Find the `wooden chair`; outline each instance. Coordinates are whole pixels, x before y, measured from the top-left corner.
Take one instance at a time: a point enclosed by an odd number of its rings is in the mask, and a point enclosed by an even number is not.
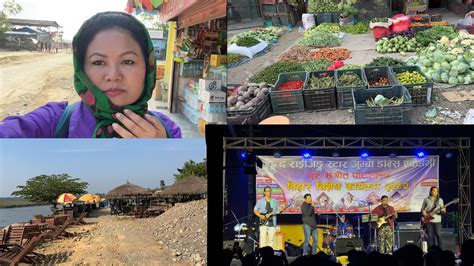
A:
[[[11,246],[6,248],[2,251],[0,251],[0,262],[3,262],[8,263],[11,265],[16,265],[20,262],[25,259],[27,259],[27,255],[32,252],[35,247],[43,240],[44,236],[45,235],[41,234],[34,237],[23,246],[15,244]]]
[[[85,212],[82,212],[78,219],[72,223],[75,225],[77,225],[82,222],[82,219],[89,213]]]
[[[54,218],[54,225],[56,226],[60,226],[64,224],[67,220],[68,219],[72,219],[72,216],[64,215],[55,215]]]
[[[70,218],[68,218],[66,222],[62,225],[52,232],[51,231],[48,235],[48,237],[57,238],[62,235],[68,236],[67,235],[69,234],[64,230],[74,221]]]
[[[7,240],[8,235],[10,230],[10,226],[8,226],[4,228],[0,231],[0,244],[4,244]]]
[[[5,243],[8,244],[13,244],[22,245],[22,242],[24,238],[25,232],[25,226],[23,225],[13,225],[10,227],[10,231],[8,235],[7,236]]]

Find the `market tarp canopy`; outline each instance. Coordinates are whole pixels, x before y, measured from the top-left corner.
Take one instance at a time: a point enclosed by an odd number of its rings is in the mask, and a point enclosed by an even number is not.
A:
[[[55,21],[38,20],[22,19],[9,18],[8,21],[10,23],[14,25],[27,26],[47,27],[55,27],[57,28],[61,26]]]
[[[159,193],[155,193],[155,196],[160,197],[169,197],[181,195],[196,195],[203,194],[207,193],[207,179],[202,177],[190,176],[183,179],[170,186]]]
[[[137,185],[131,183],[127,181],[127,183],[117,187],[107,193],[106,198],[109,199],[140,196],[151,196],[152,192],[144,188]]]

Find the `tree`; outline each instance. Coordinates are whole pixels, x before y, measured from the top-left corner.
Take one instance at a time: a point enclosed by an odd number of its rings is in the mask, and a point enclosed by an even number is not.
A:
[[[144,25],[149,29],[158,30],[162,30],[164,35],[165,35],[169,28],[169,24],[160,22],[159,17],[158,15],[151,14],[144,12],[139,15],[138,19],[143,22]]]
[[[166,185],[165,186],[165,181],[164,180],[160,180],[160,189],[163,190],[164,190],[164,189]]]
[[[184,178],[185,177],[191,176],[195,176],[207,178],[207,170],[206,163],[205,161],[198,163],[197,163],[192,160],[188,160],[190,161],[185,162],[182,168],[176,170],[180,173],[178,174],[174,174],[176,182]]]
[[[10,30],[12,26],[8,21],[8,16],[16,15],[22,11],[22,7],[13,0],[5,0],[3,4],[2,9],[0,12],[0,33],[2,33],[6,32]]]
[[[21,197],[35,203],[42,203],[53,204],[55,209],[57,204],[56,200],[59,195],[63,193],[82,194],[86,193],[86,189],[89,183],[85,182],[81,182],[79,178],[74,178],[66,174],[62,174],[58,175],[40,175],[27,180],[25,185],[17,186],[18,190],[13,192],[11,195]]]

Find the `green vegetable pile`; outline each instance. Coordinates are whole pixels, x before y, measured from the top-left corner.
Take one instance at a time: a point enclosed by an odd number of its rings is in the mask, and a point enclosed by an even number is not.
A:
[[[415,7],[427,4],[424,2],[426,1],[418,0],[416,1],[414,1],[408,4],[408,7]]]
[[[406,66],[408,65],[404,62],[400,60],[389,57],[377,57],[370,63],[365,66],[368,67],[384,66],[395,67],[402,66]]]
[[[228,65],[232,65],[241,61],[244,59],[248,58],[247,57],[237,54],[228,54],[227,57],[227,63]]]
[[[426,83],[427,81],[425,77],[420,73],[416,71],[404,71],[406,72],[402,72],[396,73],[396,76],[398,79],[402,84],[413,84]]]
[[[385,106],[394,106],[399,105],[403,103],[404,99],[403,97],[398,98],[394,97],[389,99],[386,98],[382,95],[378,95],[374,98],[376,99],[371,98],[366,101],[367,105],[370,107],[376,107],[378,106],[383,108]]]
[[[360,69],[364,66],[363,65],[353,64],[348,64],[350,65],[346,65],[338,69],[341,70],[347,70],[356,69]]]
[[[338,6],[333,1],[329,0],[308,0],[308,5],[307,3],[308,11],[309,13],[313,13],[324,12],[328,13],[333,12],[337,12],[338,10]]]
[[[362,86],[365,84],[364,83],[358,75],[353,73],[345,73],[340,76],[338,76],[337,85],[337,86],[348,87],[353,87]]]
[[[385,23],[388,22],[388,18],[375,18],[370,21],[373,23],[377,23],[381,22]]]
[[[442,37],[441,40],[436,43],[430,44],[427,48],[420,52],[417,56],[413,57],[408,60],[408,65],[415,65],[419,66],[421,70],[427,77],[435,82],[442,83],[448,83],[451,85],[472,84],[474,81],[474,38],[470,35],[461,31],[458,36],[460,37],[450,40],[446,37]]]
[[[305,61],[301,63],[301,64],[305,71],[309,72],[326,70],[328,67],[332,65],[332,62],[328,60],[324,59],[316,59],[318,60]]]
[[[246,47],[251,47],[260,43],[255,37],[243,37],[236,39],[235,44],[239,46]]]
[[[341,32],[341,27],[336,23],[322,23],[316,27],[316,30],[320,30],[328,32],[335,33]]]
[[[309,81],[309,87],[305,88],[308,89],[322,89],[334,87],[334,85],[335,81],[334,76],[324,75],[321,75],[317,76],[312,76]]]
[[[404,52],[402,53],[409,52],[414,52],[420,49],[421,47],[417,42],[415,38],[409,39],[405,37],[399,36],[397,36],[391,39],[384,38],[380,40],[376,43],[376,51],[380,53],[389,53]]]
[[[271,26],[273,27],[260,28],[256,28],[251,31],[243,32],[239,33],[235,35],[230,39],[230,44],[235,43],[240,39],[246,37],[251,37],[269,42],[273,42],[278,40],[278,38],[282,35],[284,31],[284,27]]]
[[[423,31],[417,33],[415,38],[416,38],[417,43],[422,47],[426,47],[433,43],[434,43],[439,40],[444,36],[448,37],[449,39],[453,39],[457,37],[458,36],[458,32],[452,27],[448,26],[435,26],[430,29]]]
[[[300,63],[286,61],[284,62],[278,62],[271,65],[265,68],[250,79],[250,83],[251,82],[257,83],[266,82],[270,84],[275,84],[277,80],[280,73],[294,72],[301,71],[305,71],[303,67]]]
[[[347,33],[356,34],[361,34],[366,33],[370,30],[369,25],[369,23],[365,21],[361,21],[354,25],[349,24],[351,25],[344,26],[342,30]]]
[[[325,47],[329,47],[338,46],[342,43],[341,42],[339,38],[333,34],[325,31],[318,30],[314,30],[305,35],[303,38],[298,41],[298,43],[303,45],[316,47],[320,48]]]

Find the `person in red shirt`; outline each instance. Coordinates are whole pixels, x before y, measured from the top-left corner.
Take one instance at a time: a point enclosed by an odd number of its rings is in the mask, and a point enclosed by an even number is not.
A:
[[[384,195],[381,199],[382,204],[376,207],[372,212],[373,214],[377,215],[379,219],[379,223],[377,225],[378,240],[379,244],[380,252],[384,254],[392,254],[394,234],[393,232],[394,228],[394,220],[399,216],[395,210],[392,206],[388,205],[388,196]]]

